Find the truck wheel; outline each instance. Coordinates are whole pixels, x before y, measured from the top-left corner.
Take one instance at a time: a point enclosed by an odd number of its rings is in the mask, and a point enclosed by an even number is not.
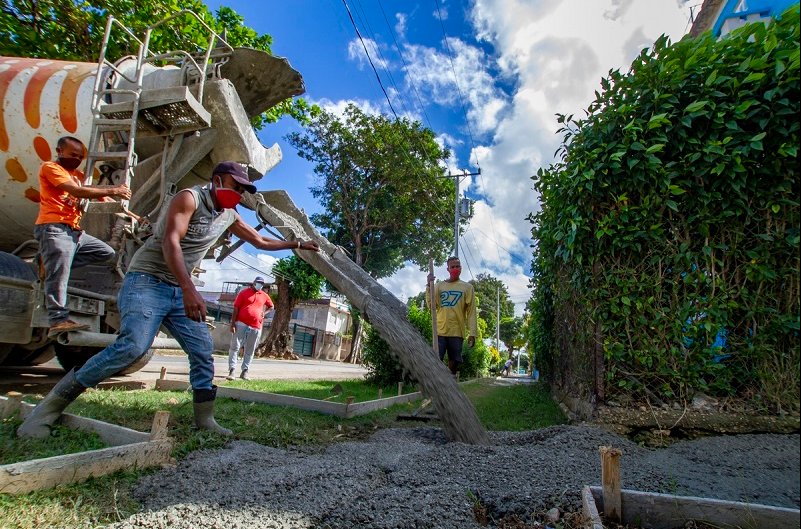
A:
[[[30,321],[30,311],[28,307],[30,299],[30,291],[23,289],[8,287],[0,287],[0,319],[6,326],[27,325]],[[32,284],[37,278],[30,264],[14,255],[0,251],[0,276],[28,281]],[[18,346],[14,343],[0,343],[0,365],[12,365],[19,366],[34,365],[26,360],[31,355],[31,351]],[[0,338],[7,337],[4,332]]]
[[[79,369],[93,356],[102,350],[102,347],[91,347],[69,346],[56,343],[54,345],[56,352],[56,357],[61,366],[67,371],[74,369]],[[138,360],[114,375],[125,375],[134,373],[140,370],[149,362],[153,355],[154,349],[150,349]]]
[[[69,371],[73,369],[79,369],[95,354],[103,349],[99,347],[66,346],[57,342],[53,344],[55,350],[57,359],[59,363],[65,371]]]

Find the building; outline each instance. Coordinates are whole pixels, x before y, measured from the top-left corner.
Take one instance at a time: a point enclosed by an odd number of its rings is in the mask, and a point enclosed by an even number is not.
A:
[[[348,305],[339,299],[333,298],[322,298],[318,299],[299,302],[293,311],[290,322],[290,333],[293,338],[292,348],[294,352],[300,356],[319,359],[338,361],[344,360],[350,352],[350,340],[347,336],[351,326],[351,317]]]
[[[720,37],[750,22],[765,21],[778,17],[791,6],[799,4],[799,1],[787,0],[704,0],[701,9],[695,17],[689,35],[695,37],[710,29],[715,37]]]
[[[350,339],[348,335],[352,321],[348,305],[342,301],[335,298],[322,298],[299,302],[292,313],[289,327],[292,350],[300,357],[337,361],[344,360],[350,352]],[[208,291],[200,292],[207,305],[207,314],[214,327],[211,331],[215,350],[221,352],[227,352],[230,342],[230,334],[229,327],[233,310],[233,303],[240,290],[250,284],[245,282],[226,282],[222,291]],[[265,317],[262,338],[266,337],[272,323],[274,311],[269,311]],[[272,286],[268,284],[268,292],[275,302],[277,294]]]

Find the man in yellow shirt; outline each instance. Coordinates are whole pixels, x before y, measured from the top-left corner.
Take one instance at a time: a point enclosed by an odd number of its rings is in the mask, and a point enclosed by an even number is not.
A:
[[[50,325],[49,337],[64,332],[88,329],[88,326],[68,319],[69,311],[66,307],[67,299],[67,289],[71,268],[108,260],[114,256],[114,251],[108,244],[82,231],[80,225],[82,210],[80,203],[81,199],[130,198],[131,193],[127,185],[113,186],[84,186],[84,173],[77,169],[84,159],[86,150],[84,144],[75,137],[66,136],[59,139],[56,147],[57,161],[43,163],[39,172],[40,195],[39,213],[33,233],[39,244],[39,253],[44,270],[45,301]]]
[[[473,285],[460,280],[461,267],[460,260],[456,257],[450,257],[447,261],[448,279],[434,284],[434,292],[438,340],[438,351],[440,359],[444,359],[444,354],[448,354],[448,365],[452,374],[456,375],[459,367],[463,362],[462,352],[465,332],[468,328],[468,347],[474,347],[477,333],[476,305]],[[431,273],[428,278],[429,284],[433,283],[434,277]]]

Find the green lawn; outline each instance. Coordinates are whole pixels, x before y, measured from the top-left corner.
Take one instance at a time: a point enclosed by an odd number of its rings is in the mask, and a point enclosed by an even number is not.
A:
[[[420,401],[397,405],[359,417],[346,419],[285,407],[243,402],[219,398],[214,412],[219,423],[233,429],[236,437],[275,447],[324,444],[366,438],[378,428],[420,426],[419,422],[397,420],[398,414],[410,414],[420,405]],[[0,493],[0,527],[4,529],[30,529],[53,526],[89,528],[123,519],[137,511],[139,507],[128,492],[138,476],[148,471],[122,472],[76,485],[58,487],[52,490],[14,496]],[[174,457],[181,459],[194,450],[223,447],[228,440],[218,435],[193,430],[191,393],[184,391],[161,392],[152,390],[104,390],[86,392],[66,411],[143,431],[149,431],[154,413],[162,409],[171,412],[169,432],[176,442]],[[461,384],[462,389],[474,405],[481,421],[488,430],[528,430],[563,423],[564,418],[545,388],[537,384],[530,385],[496,386],[488,379]],[[58,427],[56,436],[40,441],[17,439],[14,433],[19,420],[11,418],[0,421],[0,464],[103,447],[97,436]],[[350,395],[357,402],[378,398],[378,388],[359,380],[337,382],[235,381],[229,386],[342,402]],[[397,386],[382,388],[383,397],[397,395]],[[335,384],[341,385],[342,392],[331,392]],[[404,387],[404,393],[412,392],[416,388]]]

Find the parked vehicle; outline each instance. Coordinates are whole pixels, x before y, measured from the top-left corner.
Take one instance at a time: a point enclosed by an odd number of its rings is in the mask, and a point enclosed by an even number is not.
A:
[[[115,298],[130,258],[149,235],[150,223],[137,221],[126,212],[155,221],[173,194],[187,187],[208,182],[213,166],[221,160],[236,160],[248,166],[251,180],[258,180],[282,160],[279,146],[263,147],[252,129],[250,119],[289,97],[305,92],[301,76],[285,60],[254,49],[232,47],[206,25],[209,39],[207,50],[158,52],[148,48],[150,31],[156,26],[185,16],[199,17],[187,10],[149,28],[140,40],[139,54],[110,62],[105,56],[106,44],[120,31],[131,33],[111,17],[108,22],[98,64],[0,56],[0,163],[8,177],[0,180],[0,365],[37,365],[56,357],[66,370],[80,365],[114,339],[120,321]],[[54,159],[57,140],[64,135],[74,136],[87,143],[88,153],[84,168],[97,184],[128,184],[133,192],[130,201],[87,203],[82,225],[87,232],[109,243],[117,252],[117,261],[109,266],[97,265],[73,270],[69,286],[69,319],[90,325],[90,331],[60,334],[56,339],[47,337],[48,324],[43,294],[34,265],[38,248],[33,233],[39,198],[38,170],[42,162]],[[175,340],[157,338],[153,348],[177,348]],[[135,372],[148,362],[149,354],[125,371]]]

